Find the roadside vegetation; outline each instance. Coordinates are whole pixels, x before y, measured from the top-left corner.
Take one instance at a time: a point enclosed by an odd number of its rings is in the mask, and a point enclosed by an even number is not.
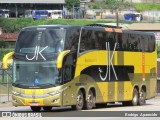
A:
[[[107,20],[94,20],[88,19],[90,20],[80,19],[53,19],[55,20],[51,19],[48,19],[34,20],[31,18],[17,18],[14,19],[10,18],[12,19],[1,18],[0,21],[0,27],[2,28],[3,32],[8,32],[12,33],[14,32],[18,32],[24,27],[30,26],[41,25],[52,25],[59,24],[72,25],[70,24],[75,25],[85,25],[99,23],[106,23],[113,22],[115,21]]]
[[[133,3],[133,4],[135,7],[137,11],[150,10],[160,10],[160,5],[156,3],[149,3],[151,4],[147,3]]]
[[[137,3],[125,2],[121,2],[117,0],[106,0],[105,4],[104,2],[94,2],[89,4],[89,8],[94,9],[113,9],[111,10],[115,9],[115,8],[117,4],[117,8],[123,9],[129,7],[127,8],[131,7],[134,7],[137,11],[141,12],[139,11],[148,10],[160,10],[160,5],[156,3]],[[122,4],[123,6],[123,7],[121,6]]]

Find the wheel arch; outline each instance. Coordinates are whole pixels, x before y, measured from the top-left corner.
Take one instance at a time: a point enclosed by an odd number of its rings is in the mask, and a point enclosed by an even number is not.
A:
[[[147,92],[146,85],[142,85],[141,87],[141,91],[142,89],[146,92]]]
[[[84,96],[84,100],[86,100],[86,92],[85,88],[81,88],[77,91],[80,92],[78,91],[82,91],[82,93]]]
[[[93,93],[94,97],[96,97],[96,89],[93,87],[92,87],[88,90],[91,90]]]
[[[138,93],[139,91],[140,90],[138,85],[135,85],[133,88],[133,92],[135,88],[136,90],[137,88]]]

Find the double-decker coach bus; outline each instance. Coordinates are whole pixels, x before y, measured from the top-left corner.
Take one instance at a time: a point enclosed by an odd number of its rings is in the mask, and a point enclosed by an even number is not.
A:
[[[23,28],[20,33],[16,43],[15,51],[5,55],[3,59],[3,68],[7,69],[7,62],[9,58],[13,58],[13,74],[12,97],[13,106],[31,106],[32,111],[40,111],[43,107],[43,110],[50,110],[56,106],[72,106],[72,108],[77,110],[86,109],[91,109],[94,107],[104,105],[110,102],[121,102],[125,105],[140,105],[145,104],[145,100],[155,97],[156,93],[156,79],[157,69],[155,45],[155,38],[154,34],[113,28],[103,27],[83,26],[61,25],[51,25],[47,26],[36,26]]]

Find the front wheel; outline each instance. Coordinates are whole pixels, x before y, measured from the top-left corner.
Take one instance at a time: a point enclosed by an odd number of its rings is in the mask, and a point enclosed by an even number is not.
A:
[[[32,106],[30,107],[33,112],[39,112],[41,109],[41,107],[39,106]]]
[[[52,106],[44,106],[43,109],[45,111],[51,111],[52,110]]]
[[[71,107],[75,110],[82,110],[82,109],[84,105],[84,97],[82,92],[81,89],[78,93],[77,98],[76,105],[74,105]]]

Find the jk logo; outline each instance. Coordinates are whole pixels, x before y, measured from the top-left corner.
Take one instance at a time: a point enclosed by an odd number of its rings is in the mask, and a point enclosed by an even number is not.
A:
[[[117,80],[118,80],[114,67],[112,62],[115,50],[117,43],[115,43],[114,49],[112,55],[110,55],[110,47],[109,42],[106,42],[106,47],[107,53],[106,57],[107,56],[108,63],[106,67],[106,73],[104,77],[102,77],[101,73],[103,73],[103,71],[99,66],[99,74],[102,81],[105,81],[109,75],[109,81],[110,79],[110,68],[111,70],[110,65],[112,67],[114,74],[114,75],[116,79]],[[110,56],[111,56],[111,57],[110,58]]]
[[[43,57],[42,52],[49,46],[47,46],[40,50],[40,46],[36,46],[34,54],[35,55],[31,58],[29,58],[26,54],[26,59],[28,60],[32,60],[36,59],[37,60],[39,56],[39,55],[45,60],[46,60],[44,56]]]

